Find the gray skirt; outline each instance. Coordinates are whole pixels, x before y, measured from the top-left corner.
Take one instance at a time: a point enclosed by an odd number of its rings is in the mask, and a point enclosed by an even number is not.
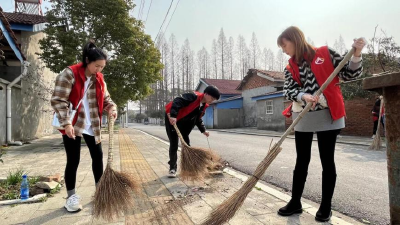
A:
[[[316,111],[310,111],[304,115],[302,119],[299,122],[294,128],[295,131],[304,132],[315,132],[332,130],[341,129],[345,127],[345,121],[344,117],[341,118],[334,121],[333,121],[328,108],[325,109]],[[292,117],[294,121],[297,118],[300,113],[292,112]]]

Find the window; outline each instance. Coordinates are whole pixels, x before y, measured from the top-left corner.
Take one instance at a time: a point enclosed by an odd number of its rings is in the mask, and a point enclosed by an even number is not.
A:
[[[267,100],[266,103],[266,114],[273,114],[273,100]]]

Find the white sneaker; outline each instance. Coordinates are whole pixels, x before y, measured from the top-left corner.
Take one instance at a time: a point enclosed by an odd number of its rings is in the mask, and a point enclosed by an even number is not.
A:
[[[174,170],[170,170],[168,176],[170,178],[175,178],[176,176],[176,171]]]
[[[80,212],[78,211],[82,210],[82,204],[81,206],[80,201],[81,197],[79,195],[75,194],[68,198],[64,207],[66,208],[68,212]]]

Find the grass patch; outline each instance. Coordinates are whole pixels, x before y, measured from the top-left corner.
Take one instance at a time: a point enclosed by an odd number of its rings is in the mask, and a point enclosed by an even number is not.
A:
[[[0,182],[0,200],[9,200],[16,199],[20,198],[20,187],[22,180],[22,175],[26,174],[24,170],[22,169],[17,169],[15,170],[11,170],[8,175],[5,181]],[[29,187],[33,187],[39,181],[39,177],[35,176],[30,177],[28,176]]]
[[[256,190],[260,191],[263,190],[259,187],[255,187]]]
[[[53,197],[54,195],[55,194],[59,192],[60,192],[61,188],[61,186],[59,183],[54,189],[50,191],[51,192],[46,195],[49,197]]]

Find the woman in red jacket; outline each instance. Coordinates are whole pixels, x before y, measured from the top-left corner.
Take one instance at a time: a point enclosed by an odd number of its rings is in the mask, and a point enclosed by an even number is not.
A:
[[[75,193],[76,176],[80,158],[81,138],[83,137],[89,149],[92,160],[92,168],[96,185],[100,179],[103,173],[103,155],[101,143],[101,117],[104,110],[116,118],[116,106],[111,99],[106,87],[103,77],[102,71],[106,64],[107,54],[90,42],[84,46],[81,63],[68,67],[56,77],[55,88],[51,100],[51,104],[56,113],[60,123],[64,128],[61,132],[66,153],[67,161],[65,171],[65,180],[68,196],[65,207],[69,212],[81,211],[82,207],[79,202],[81,197]],[[70,102],[76,111],[74,118],[70,118],[69,112]]]
[[[302,212],[301,198],[306,180],[311,154],[311,147],[314,133],[317,134],[320,157],[323,169],[322,176],[322,199],[320,207],[316,214],[315,219],[321,222],[329,221],[332,214],[331,209],[331,202],[336,182],[336,170],[334,158],[336,139],[341,129],[345,127],[345,109],[340,87],[334,84],[339,83],[339,78],[346,80],[356,79],[362,73],[361,56],[361,52],[365,44],[362,38],[355,40],[353,46],[355,50],[354,54],[350,62],[346,64],[327,88],[320,96],[313,96],[343,59],[341,55],[326,46],[316,48],[307,43],[303,32],[298,28],[293,26],[288,28],[278,37],[277,42],[284,52],[291,57],[288,65],[284,71],[285,75],[284,91],[285,97],[293,102],[291,112],[294,120],[304,108],[307,103],[312,102],[314,107],[309,111],[295,127],[295,140],[297,156],[296,163],[293,175],[292,192],[292,200],[284,207],[279,209],[278,213],[283,216],[289,216],[293,214]]]

